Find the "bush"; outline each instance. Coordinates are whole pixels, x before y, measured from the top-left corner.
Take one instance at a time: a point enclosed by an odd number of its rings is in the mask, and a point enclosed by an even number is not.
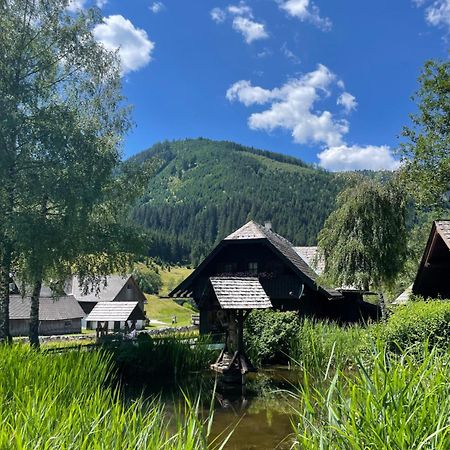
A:
[[[398,306],[388,320],[386,324],[380,324],[374,327],[374,335],[384,341],[389,349],[395,351],[406,349],[412,346],[418,346],[428,340],[429,347],[436,347],[444,349],[448,349],[450,345],[450,301],[440,300],[432,300],[428,301],[419,301],[411,302],[405,305]]]
[[[158,294],[162,286],[162,282],[161,275],[155,270],[147,268],[145,269],[140,268],[134,270],[133,275],[141,290],[145,293],[150,294]]]
[[[286,362],[291,348],[291,344],[299,332],[300,321],[296,312],[277,312],[265,310],[253,310],[245,321],[244,337],[247,353],[253,364],[259,365],[263,363]]]

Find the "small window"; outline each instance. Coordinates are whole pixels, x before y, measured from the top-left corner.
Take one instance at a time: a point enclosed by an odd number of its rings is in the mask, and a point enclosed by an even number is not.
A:
[[[131,290],[132,288],[131,284],[127,284],[127,290]]]
[[[64,324],[65,327],[70,327],[72,323],[71,321],[65,321]]]
[[[236,271],[237,265],[236,263],[227,263],[223,265],[224,269],[224,273],[232,273]]]
[[[258,263],[256,262],[250,262],[249,265],[249,272],[254,275],[258,274]]]

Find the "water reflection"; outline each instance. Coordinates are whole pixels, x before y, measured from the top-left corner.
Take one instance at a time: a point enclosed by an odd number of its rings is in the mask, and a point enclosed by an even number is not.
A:
[[[183,392],[190,398],[195,398],[200,395],[202,400],[201,411],[206,417],[211,406],[214,408],[214,419],[212,429],[212,438],[221,435],[227,435],[230,430],[234,430],[225,448],[230,450],[271,449],[289,449],[292,443],[292,427],[291,423],[293,407],[296,403],[288,393],[293,391],[299,382],[301,374],[284,366],[279,366],[260,370],[247,376],[246,386],[231,386],[220,382],[212,372],[206,371],[181,380],[155,384],[153,379],[152,385],[145,384],[145,395],[151,396],[158,395],[165,404],[169,415],[179,410],[184,401]],[[127,393],[129,398],[142,394],[142,387],[128,385]]]

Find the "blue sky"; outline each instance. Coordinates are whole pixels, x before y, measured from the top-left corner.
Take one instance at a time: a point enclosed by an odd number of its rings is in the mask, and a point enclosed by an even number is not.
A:
[[[417,78],[424,61],[431,58],[447,58],[450,26],[450,0],[389,0],[367,1],[255,0],[251,1],[167,0],[156,2],[149,0],[97,0],[105,19],[95,30],[95,36],[109,48],[118,48],[122,58],[124,93],[134,108],[133,115],[135,127],[125,140],[124,153],[126,157],[145,149],[157,141],[201,136],[214,139],[225,139],[260,148],[289,154],[332,170],[396,168],[398,164],[392,152],[399,142],[398,136],[414,107],[410,97],[417,87]],[[70,9],[89,6],[89,0],[74,0]]]

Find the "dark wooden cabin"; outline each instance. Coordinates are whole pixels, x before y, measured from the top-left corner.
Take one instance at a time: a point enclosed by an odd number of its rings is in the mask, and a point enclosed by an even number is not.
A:
[[[433,222],[431,231],[418,271],[412,290],[414,294],[422,296],[425,298],[438,298],[438,297],[450,299],[450,220],[440,220]]]
[[[302,255],[306,248],[294,247],[288,240],[271,230],[270,226],[263,226],[251,221],[221,241],[206,259],[199,265],[197,269],[169,294],[172,297],[192,297],[200,309],[200,333],[222,332],[224,328],[221,323],[222,308],[214,287],[214,279],[218,277],[224,279],[228,277],[255,278],[269,298],[273,308],[282,311],[298,311],[302,315],[345,322],[354,322],[371,318],[376,319],[379,315],[379,310],[376,306],[363,301],[361,291],[331,289],[318,283],[318,274]]]

